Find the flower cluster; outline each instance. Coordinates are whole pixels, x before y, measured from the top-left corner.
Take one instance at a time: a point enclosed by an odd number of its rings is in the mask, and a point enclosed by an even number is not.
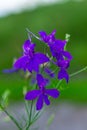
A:
[[[60,80],[64,78],[65,78],[68,83],[69,77],[69,76],[66,70],[69,66],[70,62],[72,59],[72,57],[70,53],[64,50],[65,46],[66,46],[67,42],[66,40],[60,40],[55,38],[55,36],[56,30],[54,30],[51,34],[47,35],[44,31],[40,31],[39,34],[41,38],[41,40],[47,44],[50,49],[51,53],[54,58],[56,58],[56,62],[55,63],[60,69],[59,73],[58,74],[58,79]]]
[[[58,79],[60,80],[65,79],[67,83],[69,80],[69,74],[67,72],[68,67],[69,69],[70,62],[72,59],[72,57],[70,53],[65,50],[65,47],[67,43],[67,40],[63,40],[57,39],[55,37],[56,30],[53,30],[51,34],[47,35],[46,32],[42,31],[39,32],[39,36],[41,37],[37,37],[36,35],[29,31],[28,33],[29,33],[30,38],[24,42],[23,47],[22,45],[23,50],[23,54],[20,58],[16,60],[13,66],[14,70],[18,70],[23,69],[24,71],[28,71],[32,74],[34,71],[36,75],[36,88],[27,92],[25,96],[25,100],[33,100],[37,98],[36,108],[37,110],[41,110],[43,106],[44,102],[47,105],[51,104],[50,103],[49,96],[54,97],[52,98],[57,98],[59,95],[59,90],[58,92],[57,88],[52,88],[50,89],[46,88],[48,81],[49,83],[49,78],[45,78],[42,73],[41,69],[45,72],[51,77],[53,78],[54,76],[54,74],[47,65],[48,63],[53,64],[57,67],[59,68],[58,75]],[[51,54],[51,58],[45,54],[44,54],[40,52],[35,52],[36,43],[32,43],[31,36],[31,35],[40,40],[42,45],[43,45],[43,41],[50,50]],[[43,65],[43,67],[40,66]]]

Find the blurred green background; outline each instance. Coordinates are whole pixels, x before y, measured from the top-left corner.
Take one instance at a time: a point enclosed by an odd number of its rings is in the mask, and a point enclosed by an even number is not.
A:
[[[72,73],[81,69],[87,65],[87,1],[82,1],[84,2],[69,2],[60,4],[56,4],[44,6],[40,6],[34,10],[30,11],[27,10],[19,14],[12,14],[8,16],[1,18],[0,19],[0,73],[0,96],[6,89],[10,89],[11,91],[10,99],[15,100],[19,100],[23,98],[22,89],[23,91],[23,86],[25,86],[26,85],[26,81],[25,81],[21,78],[19,74],[3,74],[2,71],[3,69],[12,67],[12,64],[13,58],[18,57],[21,55],[22,49],[22,45],[27,38],[27,35],[26,28],[28,28],[34,33],[38,36],[38,31],[43,30],[49,33],[54,29],[57,29],[56,38],[60,39],[64,39],[65,38],[65,34],[67,33],[71,35],[70,40],[68,44],[67,49],[73,55],[73,59],[70,66],[69,73]],[[85,71],[71,78],[69,84],[68,82],[68,86],[65,82],[61,84],[62,89],[61,90],[61,94],[59,99],[66,99],[74,101],[83,102],[87,102],[87,71]],[[43,46],[37,40],[33,39],[33,40],[37,45],[37,49],[39,49],[43,52]],[[55,79],[55,83],[59,82]],[[28,82],[27,82],[28,85],[30,83]],[[54,80],[53,83],[54,85]]]

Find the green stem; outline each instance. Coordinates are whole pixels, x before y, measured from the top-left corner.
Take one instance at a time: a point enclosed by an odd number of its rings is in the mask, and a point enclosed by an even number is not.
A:
[[[87,68],[87,66],[82,69],[74,73],[70,74],[70,77],[74,76],[86,70]]]
[[[30,34],[37,39],[41,41],[41,39],[33,33],[27,28],[26,27],[26,31]]]
[[[70,77],[74,76],[86,70],[87,70],[87,66],[82,69],[74,73],[70,74]],[[61,84],[62,80],[61,80],[57,83],[56,87],[58,90],[59,85]]]
[[[35,121],[38,116],[40,112],[39,110],[35,115],[33,119],[33,123]]]
[[[6,111],[4,107],[0,104],[1,109],[5,112],[8,117],[9,117],[18,128],[19,130],[23,130],[22,129],[19,125],[15,118]]]
[[[29,116],[29,122],[27,128],[26,126],[26,130],[28,130],[30,126],[32,123],[31,123],[32,111],[33,105],[33,101],[32,99],[31,104]]]
[[[57,90],[59,86],[62,82],[62,80],[61,80],[57,83],[56,88]]]
[[[29,118],[29,116],[28,105],[28,101],[25,100],[25,104],[26,112]]]
[[[31,102],[30,112],[30,116],[29,117],[31,123],[32,112],[33,104],[33,99]]]

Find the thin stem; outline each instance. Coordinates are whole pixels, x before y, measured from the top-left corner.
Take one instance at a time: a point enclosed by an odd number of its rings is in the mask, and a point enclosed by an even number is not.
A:
[[[57,71],[58,69],[58,67],[56,67],[56,68],[53,72],[53,73]]]
[[[74,73],[70,74],[70,77],[74,76],[86,70],[87,68],[87,66],[82,69]]]
[[[32,119],[32,123],[36,121],[40,116],[43,112],[44,111],[44,107],[42,110],[37,112],[34,116],[33,121]]]
[[[34,34],[27,28],[26,27],[26,31],[37,39],[41,41],[41,39]]]
[[[33,119],[34,122],[35,120],[39,114],[40,112],[39,110],[35,115]]]
[[[74,73],[70,74],[70,77],[74,76],[86,70],[87,70],[87,66],[82,69]],[[58,90],[59,85],[61,84],[62,80],[61,80],[57,83],[56,87]]]
[[[32,112],[33,104],[33,99],[31,102],[30,112],[30,116],[29,117],[31,123]]]
[[[25,104],[26,112],[29,118],[29,116],[28,105],[28,101],[25,100]]]
[[[60,84],[61,84],[63,80],[59,80],[59,81],[56,86],[56,88],[57,90]]]
[[[6,114],[13,122],[19,129],[19,130],[23,130],[22,129],[19,125],[15,118],[7,112],[1,104],[0,105],[1,108]]]
[[[27,127],[26,130],[28,130],[30,126],[32,123],[31,123],[32,111],[33,105],[33,101],[32,99],[31,104],[29,116],[29,122]]]
[[[28,37],[31,43],[31,37],[29,33],[28,32]]]

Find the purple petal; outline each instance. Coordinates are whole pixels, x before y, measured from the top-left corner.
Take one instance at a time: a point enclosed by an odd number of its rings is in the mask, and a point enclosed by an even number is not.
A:
[[[46,68],[44,70],[52,79],[55,75],[54,74],[50,69]]]
[[[47,37],[48,46],[49,44],[53,44],[55,41],[55,36],[56,30],[53,30]]]
[[[23,45],[23,50],[25,50],[25,51],[29,49],[29,45],[31,44],[30,40],[26,40],[24,44]]]
[[[44,95],[44,102],[47,104],[45,105],[50,105],[50,102],[47,95]]]
[[[39,87],[43,81],[44,83],[44,79],[42,75],[41,74],[37,74],[37,83]]]
[[[56,34],[56,30],[53,30],[51,34],[51,35],[55,35]]]
[[[60,51],[63,50],[65,45],[66,45],[66,41],[58,39],[59,40],[55,40],[54,47],[54,48],[56,51]]]
[[[14,64],[14,68],[17,69],[21,69],[26,70],[27,68],[27,64],[29,63],[29,59],[28,56],[23,56],[19,58]]]
[[[37,54],[36,52],[34,56],[36,63],[41,64],[42,64],[49,61],[49,58],[44,54],[38,52]]]
[[[28,100],[32,100],[38,97],[41,92],[39,91],[41,90],[34,90],[27,92],[25,96],[25,99]]]
[[[72,60],[73,57],[72,56],[69,52],[65,51],[62,52],[64,56],[70,60]]]
[[[32,51],[33,52],[36,45],[37,44],[31,43],[29,47],[30,51]]]
[[[45,87],[48,82],[48,79],[44,78],[41,74],[37,74],[37,83],[39,87],[40,88]]]
[[[18,71],[20,69],[13,68],[9,68],[11,69],[5,69],[1,72],[6,73],[13,73]]]
[[[57,98],[59,95],[59,91],[56,89],[46,89],[45,92],[46,94],[54,98]]]
[[[43,106],[43,95],[41,94],[38,98],[36,105],[36,109],[39,110],[41,110]]]
[[[56,41],[52,44],[49,44],[50,50],[53,56],[54,57],[58,57],[58,60],[61,55],[61,53],[64,49],[65,43],[63,40],[54,40]]]
[[[69,76],[66,70],[62,68],[61,68],[58,74],[58,79],[61,80],[62,80],[64,77],[66,81],[68,84],[69,78]]]
[[[62,54],[62,52],[58,52],[57,54],[56,52],[55,58],[58,60],[56,61],[63,60],[64,60],[64,58]]]
[[[58,62],[58,66],[64,68],[68,68],[69,66],[70,61],[68,60],[59,60]]]
[[[40,31],[39,34],[41,38],[42,41],[47,42],[46,38],[47,36],[46,32],[42,31]]]
[[[29,55],[31,58],[34,52],[35,44],[31,43],[30,40],[26,40],[23,46],[24,55]]]
[[[29,62],[28,65],[28,69],[30,72],[35,71],[35,72],[39,72],[39,65],[33,57]]]
[[[48,36],[46,33],[47,32],[41,31],[39,33],[40,37],[41,35],[41,40],[44,41],[44,42],[49,44],[54,42],[55,40],[55,36],[54,36],[56,32],[56,30],[53,30],[52,33],[51,32]]]

